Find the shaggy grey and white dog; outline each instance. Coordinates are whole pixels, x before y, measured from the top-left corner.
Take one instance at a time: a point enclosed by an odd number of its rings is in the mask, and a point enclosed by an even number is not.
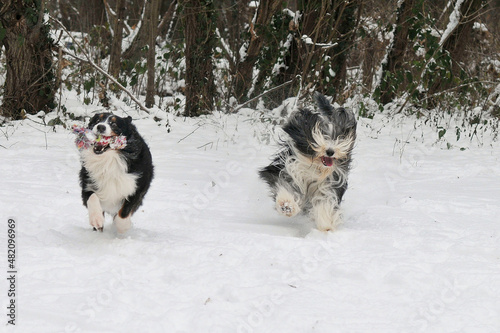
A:
[[[271,164],[259,171],[260,177],[270,185],[277,211],[281,214],[290,217],[300,213],[309,214],[315,222],[318,229],[322,231],[334,230],[337,225],[341,222],[340,203],[347,188],[347,179],[350,167],[352,151],[356,137],[356,120],[353,113],[343,108],[335,109],[323,95],[316,94],[315,98],[319,111],[312,111],[308,109],[301,109],[292,113],[283,130],[288,134],[288,139],[280,143],[281,148],[274,158]]]

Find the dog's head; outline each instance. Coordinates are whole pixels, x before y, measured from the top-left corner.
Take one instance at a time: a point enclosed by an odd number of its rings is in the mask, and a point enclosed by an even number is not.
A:
[[[88,129],[97,137],[102,137],[106,140],[103,140],[94,144],[94,152],[97,154],[101,154],[110,148],[109,142],[113,140],[108,140],[112,137],[123,136],[128,137],[131,133],[133,129],[132,121],[131,117],[122,118],[111,113],[98,113],[91,118],[88,125]]]
[[[319,167],[331,169],[338,167],[344,163],[349,162],[354,143],[356,136],[356,121],[354,113],[343,108],[335,109],[323,95],[317,94],[315,97],[319,112],[314,112],[307,109],[302,109],[294,112],[283,129],[289,135],[293,145],[294,151],[301,157],[305,158]]]

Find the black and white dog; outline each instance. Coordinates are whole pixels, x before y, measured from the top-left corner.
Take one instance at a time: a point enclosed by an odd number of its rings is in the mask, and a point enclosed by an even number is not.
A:
[[[80,181],[83,203],[88,208],[90,224],[95,230],[103,231],[105,212],[112,216],[118,232],[122,233],[127,231],[131,226],[131,216],[141,205],[144,197],[150,186],[153,176],[153,169],[152,158],[149,148],[132,123],[132,117],[122,118],[109,113],[100,113],[93,116],[88,124],[88,128],[95,136],[108,138],[117,137],[125,137],[126,145],[119,149],[112,149],[109,144],[95,144],[89,149],[81,150],[81,159],[82,167],[80,173]]]
[[[275,156],[272,163],[258,172],[261,178],[269,184],[278,212],[283,215],[291,217],[301,212],[305,214],[309,213],[319,230],[324,231],[334,230],[337,225],[341,222],[340,203],[347,188],[347,179],[350,167],[352,152],[356,137],[356,120],[353,113],[342,108],[335,109],[323,95],[316,94],[315,97],[319,112],[303,109],[293,112],[283,129],[288,135],[288,139],[280,143],[281,149]]]

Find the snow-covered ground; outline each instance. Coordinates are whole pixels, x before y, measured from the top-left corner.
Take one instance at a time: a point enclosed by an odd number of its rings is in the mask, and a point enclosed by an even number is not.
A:
[[[176,117],[157,111],[161,121],[156,122],[135,111],[128,111],[152,150],[156,175],[143,207],[133,216],[133,229],[123,238],[115,233],[108,218],[103,234],[91,231],[82,202],[78,183],[79,157],[70,130],[41,126],[35,117],[0,128],[1,185],[0,216],[1,267],[6,267],[7,219],[12,216],[17,222],[17,332],[383,332],[500,332],[500,158],[498,143],[481,145],[465,143],[448,148],[431,138],[419,140],[426,127],[416,129],[410,119],[397,125],[378,120],[360,120],[350,185],[343,204],[346,222],[335,232],[321,234],[305,216],[288,219],[275,213],[266,187],[257,177],[256,170],[266,164],[274,150],[272,125],[257,122],[249,109],[239,115],[218,114],[198,119]],[[2,326],[7,322],[7,267],[0,282]],[[77,113],[90,114],[95,108],[78,106]]]

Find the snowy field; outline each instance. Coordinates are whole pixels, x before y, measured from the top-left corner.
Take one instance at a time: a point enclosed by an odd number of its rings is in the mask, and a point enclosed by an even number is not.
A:
[[[336,232],[321,233],[305,217],[283,218],[274,211],[266,186],[258,180],[256,170],[266,164],[274,151],[276,138],[271,125],[254,121],[256,112],[246,110],[240,115],[217,114],[199,119],[186,119],[157,111],[158,123],[135,111],[128,111],[152,151],[156,175],[145,202],[133,219],[134,226],[123,238],[115,234],[109,216],[103,233],[92,232],[81,200],[78,182],[79,160],[73,134],[59,125],[54,129],[40,125],[41,118],[35,117],[0,128],[1,220],[2,267],[6,267],[7,221],[10,216],[17,222],[17,332],[298,332],[500,332],[500,144],[462,140],[448,149],[444,142],[436,143],[438,135],[410,120],[389,124],[387,119],[360,119],[350,184],[343,203],[345,222]],[[3,268],[0,286],[3,326],[7,321],[7,268]],[[96,108],[74,106],[76,114],[90,114]]]

